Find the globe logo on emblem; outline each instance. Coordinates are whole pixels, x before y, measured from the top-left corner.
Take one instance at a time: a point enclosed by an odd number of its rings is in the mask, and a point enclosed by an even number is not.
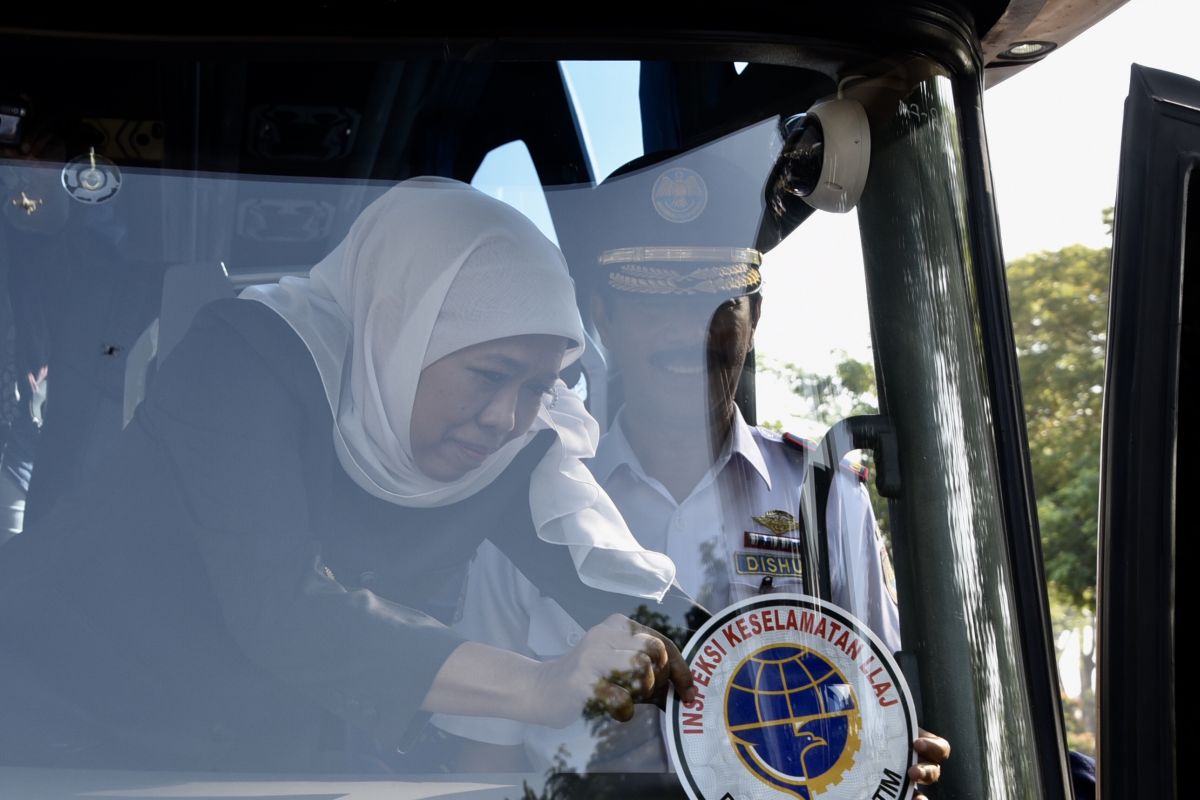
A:
[[[907,771],[917,760],[911,744],[916,732],[915,711],[904,677],[889,649],[862,621],[832,603],[803,594],[768,594],[736,602],[707,620],[682,649],[697,690],[690,702],[671,692],[668,701],[668,745],[673,763],[690,800],[858,800],[902,800],[912,791]]]
[[[706,185],[700,175],[693,170],[685,168],[673,168],[662,173],[656,180],[651,191],[651,200],[656,211],[665,220],[676,223],[685,223],[695,220],[703,211],[707,203],[708,193]]]
[[[739,759],[760,781],[803,800],[811,800],[828,786],[838,783],[850,767],[859,748],[860,712],[854,692],[843,674],[823,656],[801,645],[776,644],[758,650],[741,661],[732,671],[725,697],[726,729]]]

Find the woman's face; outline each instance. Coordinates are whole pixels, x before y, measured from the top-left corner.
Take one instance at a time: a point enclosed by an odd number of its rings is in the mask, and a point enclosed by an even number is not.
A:
[[[567,343],[561,336],[530,334],[493,340],[458,350],[427,366],[420,375],[410,426],[410,440],[415,464],[426,476],[445,482],[456,480],[479,466],[495,451],[530,428],[540,406],[555,385]]]

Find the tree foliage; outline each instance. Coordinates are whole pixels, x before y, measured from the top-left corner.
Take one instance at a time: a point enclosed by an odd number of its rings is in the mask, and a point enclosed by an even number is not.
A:
[[[1052,598],[1056,630],[1086,630],[1094,621],[1101,420],[1108,297],[1110,249],[1074,245],[1055,251],[1026,256],[1010,263],[1007,274],[1047,580]],[[1094,644],[1079,652],[1079,698],[1064,698],[1071,747],[1092,753],[1095,726],[1091,687],[1095,664]],[[1112,215],[1109,209],[1104,215],[1111,234]]]
[[[1100,434],[1110,249],[1073,245],[1057,251],[1033,254],[1014,260],[1007,268],[1008,283],[1048,582],[1055,602],[1067,609],[1090,611],[1094,606]],[[845,355],[830,374],[808,372],[791,362],[778,367],[760,362],[759,369],[779,374],[808,405],[808,418],[827,426],[849,415],[877,413],[874,367]],[[1110,209],[1103,216],[1111,231]]]
[[[1042,537],[1047,578],[1056,601],[1078,609],[1090,608],[1094,601],[1101,412],[1108,296],[1109,249],[1073,245],[1058,251],[1033,254],[1013,261],[1008,268],[1008,283]]]

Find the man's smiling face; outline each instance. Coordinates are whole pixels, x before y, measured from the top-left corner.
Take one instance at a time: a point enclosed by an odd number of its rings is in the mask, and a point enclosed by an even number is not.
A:
[[[729,418],[742,366],[753,342],[753,336],[760,312],[759,295],[723,298],[702,295],[682,297],[610,293],[597,297],[593,310],[598,331],[622,376],[626,406],[641,417],[665,426],[705,424]]]

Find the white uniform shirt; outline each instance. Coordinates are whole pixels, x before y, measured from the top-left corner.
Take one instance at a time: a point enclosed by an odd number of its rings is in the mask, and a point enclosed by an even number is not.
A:
[[[730,438],[723,453],[682,502],[677,503],[666,488],[642,469],[623,432],[619,416],[589,466],[644,547],[666,553],[676,563],[678,584],[702,605],[715,612],[736,601],[768,591],[804,591],[796,555],[746,546],[746,532],[771,533],[768,527],[753,518],[779,509],[795,515],[809,459],[773,431],[751,428],[736,412]],[[544,659],[560,656],[580,641],[585,631],[555,602],[545,597],[489,542],[483,543],[471,568],[461,620],[455,627],[468,638]],[[827,509],[829,575],[833,601],[864,621],[892,650],[899,650],[899,626],[888,561],[864,486],[849,468],[842,466],[831,484]],[[582,772],[586,766],[587,725],[557,731],[508,721],[438,715],[434,723],[451,733],[495,744],[524,744],[535,768],[546,769],[560,744],[571,751],[567,764]]]

